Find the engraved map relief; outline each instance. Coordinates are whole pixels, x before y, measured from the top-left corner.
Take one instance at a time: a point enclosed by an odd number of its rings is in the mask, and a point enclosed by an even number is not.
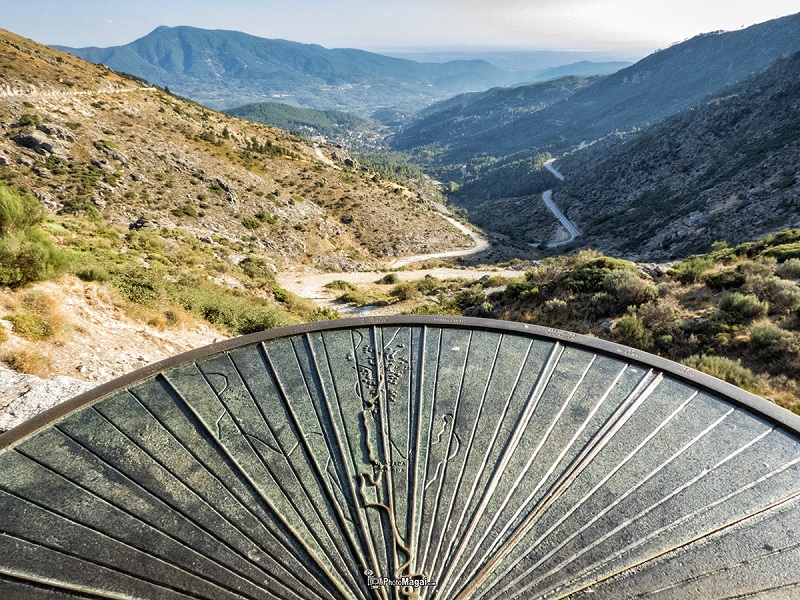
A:
[[[688,598],[793,597],[800,593],[800,543],[792,532],[800,528],[800,446],[796,432],[621,353],[616,355],[546,336],[481,327],[396,323],[374,323],[302,332],[242,346],[183,363],[96,400],[0,450],[0,598],[240,598],[323,599]]]

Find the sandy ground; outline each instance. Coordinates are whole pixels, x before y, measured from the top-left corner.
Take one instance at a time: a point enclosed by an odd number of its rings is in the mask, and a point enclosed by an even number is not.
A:
[[[384,316],[398,313],[399,309],[395,306],[375,306],[353,307],[334,301],[337,297],[342,295],[343,291],[327,289],[324,286],[338,279],[359,286],[381,289],[385,291],[391,289],[392,285],[377,285],[376,282],[388,273],[370,270],[370,272],[336,273],[302,272],[284,272],[276,275],[280,286],[304,298],[312,300],[320,306],[336,309],[342,317],[365,316]],[[500,275],[508,278],[519,277],[522,273],[516,270],[506,269],[476,269],[437,268],[412,271],[394,271],[400,283],[421,279],[429,275],[441,279],[464,279],[473,280],[488,276]]]

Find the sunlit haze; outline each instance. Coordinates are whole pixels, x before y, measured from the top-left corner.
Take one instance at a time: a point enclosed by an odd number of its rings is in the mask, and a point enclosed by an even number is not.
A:
[[[693,0],[648,1],[634,0],[348,0],[333,2],[329,0],[263,0],[176,0],[172,2],[103,0],[2,0],[0,27],[43,43],[76,46],[105,46],[125,44],[144,35],[160,25],[188,25],[205,28],[237,30],[268,38],[280,38],[332,47],[354,47],[373,50],[458,47],[595,50],[616,49],[654,50],[703,32],[735,29],[799,11],[796,0],[729,1]]]

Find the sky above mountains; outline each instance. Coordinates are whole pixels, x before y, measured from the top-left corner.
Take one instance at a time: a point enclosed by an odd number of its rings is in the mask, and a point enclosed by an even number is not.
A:
[[[352,47],[381,51],[423,47],[428,49],[457,47],[594,50],[633,49],[648,52],[703,32],[734,29],[797,12],[797,0],[729,0],[722,5],[716,0],[513,0],[283,0],[35,0],[0,0],[0,27],[43,43],[77,47],[122,45],[141,37],[161,25],[187,25],[211,29],[232,29],[268,38],[280,38],[332,47]]]

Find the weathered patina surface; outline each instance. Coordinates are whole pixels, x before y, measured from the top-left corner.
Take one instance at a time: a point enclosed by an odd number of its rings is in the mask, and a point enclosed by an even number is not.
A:
[[[310,599],[425,598],[732,598],[747,595],[786,599],[800,593],[800,447],[796,417],[745,392],[669,362],[624,347],[563,332],[495,321],[437,318],[391,318],[329,322],[249,336],[190,353],[100,388],[0,437],[0,598],[306,598]]]

